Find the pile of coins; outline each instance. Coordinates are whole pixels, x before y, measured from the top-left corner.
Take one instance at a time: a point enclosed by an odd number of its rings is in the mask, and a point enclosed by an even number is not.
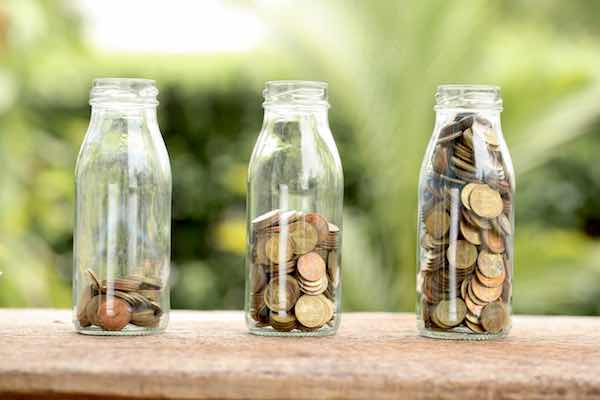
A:
[[[510,325],[509,305],[511,296],[513,213],[512,188],[503,158],[499,139],[490,122],[473,114],[459,114],[452,122],[441,129],[432,157],[431,168],[424,180],[421,195],[420,266],[418,276],[418,290],[421,296],[421,315],[426,328],[439,330],[478,333],[498,334]]]
[[[257,327],[265,327],[270,326],[277,331],[288,332],[297,329],[303,331],[317,330],[328,324],[333,324],[335,311],[335,296],[340,280],[340,273],[337,254],[339,229],[336,225],[329,223],[324,216],[313,212],[288,211],[272,210],[256,218],[251,222],[249,286],[250,298],[249,312]]]
[[[129,324],[150,328],[156,328],[160,322],[160,318],[163,313],[160,303],[162,285],[159,279],[141,275],[131,275],[121,278],[116,278],[108,282],[104,280],[99,280],[97,275],[89,268],[86,273],[90,283],[84,287],[77,305],[77,317],[79,324],[82,328],[94,325],[104,330],[111,331],[120,331]]]

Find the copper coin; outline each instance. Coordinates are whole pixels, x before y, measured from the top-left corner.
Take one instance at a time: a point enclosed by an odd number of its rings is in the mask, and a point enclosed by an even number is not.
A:
[[[499,333],[506,326],[509,319],[508,314],[506,308],[503,303],[499,302],[495,302],[489,304],[484,307],[481,313],[481,324],[485,330],[491,333]]]
[[[471,280],[471,287],[473,292],[477,298],[483,301],[488,302],[492,302],[496,300],[501,296],[502,292],[502,286],[495,287],[493,288],[489,288],[482,284],[476,279]]]
[[[128,303],[118,298],[107,298],[101,302],[97,313],[102,326],[105,330],[114,331],[119,331],[125,327],[130,322],[131,316],[131,312]]]
[[[308,213],[304,216],[304,220],[308,223],[314,226],[317,231],[318,242],[323,242],[327,240],[329,236],[329,224],[325,218],[321,215],[317,213]]]
[[[504,237],[492,230],[486,230],[481,233],[482,240],[485,245],[491,252],[499,254],[505,252],[505,246]]]
[[[300,275],[303,278],[308,281],[316,281],[320,279],[325,275],[326,267],[325,263],[321,257],[315,252],[311,252],[300,257],[298,260],[297,268]]]

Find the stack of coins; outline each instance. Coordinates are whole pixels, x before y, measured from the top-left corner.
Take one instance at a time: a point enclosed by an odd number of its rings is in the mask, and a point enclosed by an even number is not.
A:
[[[119,331],[131,324],[143,327],[154,328],[158,326],[163,312],[160,303],[160,299],[162,291],[162,284],[158,278],[142,274],[123,277],[110,280],[99,280],[97,275],[89,268],[86,273],[90,283],[83,288],[77,307],[77,317],[79,324],[82,328],[94,325],[104,330],[111,331]]]
[[[304,331],[317,330],[326,325],[333,323],[335,311],[335,298],[340,281],[340,272],[337,253],[339,228],[320,214],[289,211],[272,210],[254,219],[251,223],[251,247],[249,275],[249,306],[250,316],[258,327],[270,326],[277,331],[288,332],[296,329]]]
[[[467,331],[473,333],[499,333],[510,324],[509,304],[511,295],[513,214],[512,187],[501,152],[499,139],[491,123],[480,116],[472,114],[459,114],[452,122],[442,128],[432,155],[431,166],[422,186],[420,214],[421,228],[418,287],[421,298],[421,316],[428,329]]]

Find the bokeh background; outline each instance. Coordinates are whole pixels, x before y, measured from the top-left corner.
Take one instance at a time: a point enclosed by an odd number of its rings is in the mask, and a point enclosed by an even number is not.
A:
[[[94,76],[144,77],[157,80],[160,91],[159,120],[174,171],[173,304],[176,308],[235,309],[243,306],[243,263],[245,224],[245,181],[248,160],[262,122],[261,91],[264,81],[276,79],[316,79],[330,82],[330,120],[345,170],[344,303],[345,310],[412,310],[415,302],[415,237],[417,185],[420,163],[433,126],[433,95],[439,83],[488,83],[501,85],[505,108],[502,122],[517,174],[517,204],[516,267],[514,305],[518,313],[600,314],[600,23],[600,2],[547,0],[470,1],[466,0],[344,1],[144,1],[140,0],[66,1],[1,0],[0,5],[0,275],[0,307],[70,307],[71,291],[74,164],[89,119],[88,92]]]

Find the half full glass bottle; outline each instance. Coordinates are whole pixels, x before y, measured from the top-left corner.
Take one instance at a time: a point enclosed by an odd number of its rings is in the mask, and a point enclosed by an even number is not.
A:
[[[156,113],[158,92],[153,81],[141,79],[102,78],[94,81],[90,98],[92,110],[90,123],[76,164],[76,206],[74,236],[74,274],[73,279],[74,324],[78,332],[96,335],[139,335],[159,332],[167,327],[169,310],[169,284],[171,220],[171,195],[172,187],[169,157],[158,126]]]
[[[422,164],[419,187],[418,239],[417,256],[417,322],[420,335],[438,338],[484,340],[508,335],[511,324],[511,300],[514,257],[514,222],[515,180],[510,154],[504,139],[500,121],[502,102],[498,87],[474,85],[443,85],[437,89],[436,119],[434,130]]]
[[[340,322],[343,177],[341,162],[328,122],[328,95],[326,83],[305,81],[268,81],[264,93],[264,122],[249,164],[247,203],[246,320],[250,332],[261,335],[284,336],[317,336],[335,334]]]

